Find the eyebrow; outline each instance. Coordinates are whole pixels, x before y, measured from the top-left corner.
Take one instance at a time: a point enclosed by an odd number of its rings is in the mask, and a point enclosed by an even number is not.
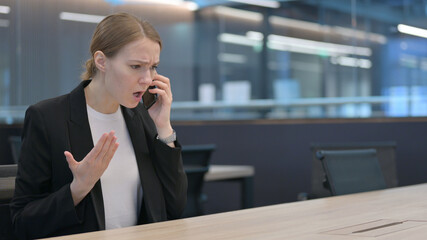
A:
[[[139,62],[145,64],[149,64],[149,60],[143,60],[131,59],[133,60],[129,60],[129,62]],[[154,65],[159,65],[160,61],[156,62],[155,61]]]

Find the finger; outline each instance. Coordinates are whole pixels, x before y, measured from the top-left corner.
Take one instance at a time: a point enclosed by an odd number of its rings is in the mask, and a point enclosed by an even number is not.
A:
[[[153,81],[153,85],[158,86],[156,87],[162,89],[167,90],[165,89],[170,89],[169,85],[167,83],[159,81]],[[155,89],[154,87],[153,89]]]
[[[163,91],[168,94],[168,95],[172,97],[172,93],[170,87],[166,84],[161,82],[155,81],[156,82],[155,85],[157,86],[156,88],[148,89],[149,92],[153,94],[161,94],[162,90]]]
[[[109,149],[109,150],[104,157],[104,160],[105,164],[109,165],[109,164],[115,153],[118,148],[119,144],[120,143],[114,142]]]
[[[170,85],[170,79],[162,75],[158,74],[153,78],[153,84],[154,84],[157,82],[155,81],[160,82],[167,84],[169,87]]]
[[[118,137],[114,137],[114,139],[108,147],[106,152],[102,158],[100,158],[100,163],[102,167],[102,168],[106,169],[110,163],[117,149],[119,144],[116,142],[117,138]]]
[[[71,153],[67,151],[65,151],[64,154],[66,158],[66,162],[67,161],[70,168],[70,169],[76,165],[77,163],[78,165],[77,161],[76,161]]]
[[[157,88],[155,89],[150,89],[150,92],[157,94],[158,94],[159,98],[163,100],[161,101],[172,102],[172,93],[168,94],[167,91],[166,91],[162,89]]]
[[[172,99],[172,93],[171,88],[170,79],[164,76],[160,75],[158,75],[158,78],[154,78],[153,82],[152,80],[152,85],[156,85],[157,87],[165,90],[171,97]]]
[[[159,80],[164,81],[168,79],[166,76],[162,75],[157,73],[153,78],[153,80]]]
[[[102,161],[107,153],[110,147],[116,142],[117,138],[117,137],[114,136],[114,131],[111,131],[108,135],[106,140],[101,150],[95,159],[97,161]]]
[[[96,158],[99,154],[108,138],[109,134],[105,133],[100,137],[100,138],[94,147],[89,153],[87,156],[90,158],[88,159]]]

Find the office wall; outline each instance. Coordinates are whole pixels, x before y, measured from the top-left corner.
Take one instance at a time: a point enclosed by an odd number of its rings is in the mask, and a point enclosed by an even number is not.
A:
[[[285,121],[275,123],[267,122],[237,122],[179,124],[175,124],[175,128],[182,144],[202,144],[213,143],[217,144],[217,150],[212,156],[212,164],[232,164],[253,165],[256,172],[254,182],[254,200],[255,206],[261,206],[295,201],[299,192],[310,192],[312,155],[310,149],[310,142],[349,142],[372,141],[395,141],[397,145],[396,151],[397,173],[400,186],[427,182],[427,164],[425,150],[425,132],[427,132],[427,119],[422,119],[398,119],[380,120],[370,119],[330,121],[321,120]],[[205,191],[208,196],[208,201],[205,205],[206,213],[212,213],[239,209],[240,188],[237,182],[229,183],[222,182],[218,183],[212,182],[206,184]]]

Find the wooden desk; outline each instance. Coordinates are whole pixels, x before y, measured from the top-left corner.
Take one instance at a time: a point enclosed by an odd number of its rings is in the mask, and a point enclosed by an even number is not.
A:
[[[170,239],[179,240],[209,240],[226,239],[235,240],[258,239],[262,240],[269,239],[315,240],[322,239],[328,240],[371,239],[387,240],[392,239],[424,239],[427,235],[427,184],[341,196],[255,208],[191,218],[125,228],[62,237],[57,239],[82,239],[125,240],[129,239],[162,240]],[[389,220],[403,223],[368,231],[350,234],[330,232],[337,229],[341,229],[370,222],[374,224],[381,219],[385,222]]]
[[[254,206],[253,199],[254,192],[253,179],[255,171],[253,166],[239,165],[211,165],[207,174],[206,174],[204,179],[208,182],[213,181],[239,181],[241,185],[241,205],[243,209],[247,208],[251,208]]]
[[[254,168],[253,166],[239,165],[210,165],[210,168],[208,172],[205,176],[205,181],[216,181],[234,179],[244,178],[249,177],[253,177],[255,172]]]

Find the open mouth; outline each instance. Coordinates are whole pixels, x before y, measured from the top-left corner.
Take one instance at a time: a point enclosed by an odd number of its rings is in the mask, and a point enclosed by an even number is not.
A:
[[[141,92],[135,92],[134,91],[133,96],[137,98],[141,98],[143,93]]]

